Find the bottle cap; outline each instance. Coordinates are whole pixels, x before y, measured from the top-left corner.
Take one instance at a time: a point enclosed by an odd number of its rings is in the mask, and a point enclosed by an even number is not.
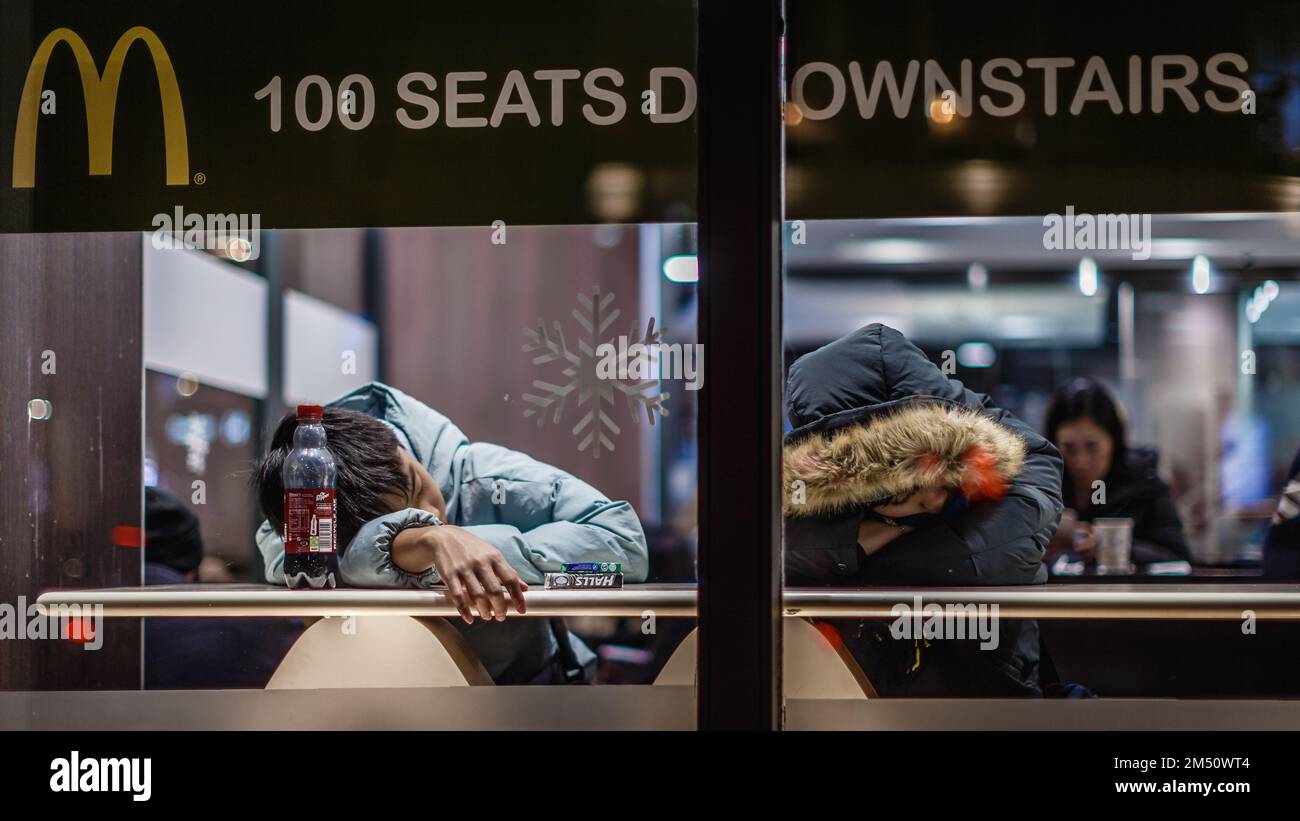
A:
[[[323,408],[319,405],[304,405],[297,405],[297,418],[300,420],[319,420],[323,418]]]

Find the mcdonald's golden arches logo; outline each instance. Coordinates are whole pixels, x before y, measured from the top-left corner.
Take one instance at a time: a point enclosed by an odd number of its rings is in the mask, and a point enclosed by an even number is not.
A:
[[[121,74],[126,54],[137,41],[142,41],[150,51],[158,80],[163,116],[167,185],[187,185],[189,181],[188,143],[183,108],[177,81],[170,58],[156,34],[146,27],[136,26],[125,32],[112,49],[101,75],[88,48],[79,35],[67,28],[56,28],[42,41],[31,61],[20,99],[13,155],[13,188],[32,188],[35,184],[35,153],[41,89],[51,54],[60,43],[66,43],[75,57],[81,80],[87,116],[89,175],[111,175],[114,122]]]

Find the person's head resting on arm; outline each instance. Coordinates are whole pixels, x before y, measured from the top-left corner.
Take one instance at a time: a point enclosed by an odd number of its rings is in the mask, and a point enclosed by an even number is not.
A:
[[[1020,472],[1026,453],[1023,439],[978,410],[921,401],[824,434],[815,433],[787,445],[784,452],[785,515],[796,517],[834,515],[853,512],[861,516],[860,543],[869,555],[902,533],[939,524],[962,514],[970,504],[1005,497],[1012,479]]]
[[[326,407],[322,415],[329,449],[334,458],[337,470],[336,489],[337,525],[340,544],[347,545],[365,523],[386,514],[407,508],[417,508],[434,514],[446,521],[446,504],[438,484],[424,467],[398,441],[392,429],[376,418],[359,412]],[[293,435],[297,425],[296,415],[291,413],[284,417],[273,434],[268,451],[254,475],[254,483],[261,509],[276,532],[282,532],[283,485],[282,471],[285,460],[293,447]]]
[[[400,445],[392,429],[378,419],[359,412],[325,406],[322,422],[329,449],[336,463],[337,533],[344,552],[365,524],[385,515],[410,508],[426,511],[446,523],[446,501],[436,480],[412,454]],[[462,527],[448,526],[404,528],[391,540],[390,555],[392,566],[405,573],[420,574],[433,568],[464,621],[472,624],[476,613],[482,619],[504,621],[510,606],[521,614],[527,611],[523,595],[529,588],[497,548]],[[268,452],[252,478],[261,508],[275,532],[283,533],[283,465],[293,446],[293,435],[297,425],[296,414],[287,414],[274,432]]]

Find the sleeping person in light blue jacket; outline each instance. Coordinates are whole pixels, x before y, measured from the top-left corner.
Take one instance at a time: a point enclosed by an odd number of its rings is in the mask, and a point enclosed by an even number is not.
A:
[[[644,581],[648,572],[648,550],[640,521],[628,502],[611,500],[583,481],[521,453],[495,445],[470,441],[450,420],[402,391],[374,382],[328,404],[323,423],[338,470],[336,486],[338,543],[348,545],[338,558],[343,582],[352,586],[430,588],[444,584],[464,623],[454,621],[498,684],[548,683],[574,679],[577,668],[589,679],[596,656],[582,641],[548,618],[506,618],[507,609],[526,610],[522,593],[567,562],[621,562],[627,583]],[[292,413],[281,422],[254,480],[265,521],[255,535],[269,582],[283,584],[282,468],[297,422]],[[573,653],[562,652],[557,640],[569,641]]]

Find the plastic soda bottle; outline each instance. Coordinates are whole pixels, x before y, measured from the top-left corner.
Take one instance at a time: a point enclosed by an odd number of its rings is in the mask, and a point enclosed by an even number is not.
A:
[[[335,460],[328,449],[323,421],[323,408],[318,405],[299,405],[297,409],[297,425],[293,438],[293,447],[284,464],[282,474],[284,492],[283,539],[285,546],[284,572],[286,583],[290,588],[336,588],[339,574],[336,547]]]

